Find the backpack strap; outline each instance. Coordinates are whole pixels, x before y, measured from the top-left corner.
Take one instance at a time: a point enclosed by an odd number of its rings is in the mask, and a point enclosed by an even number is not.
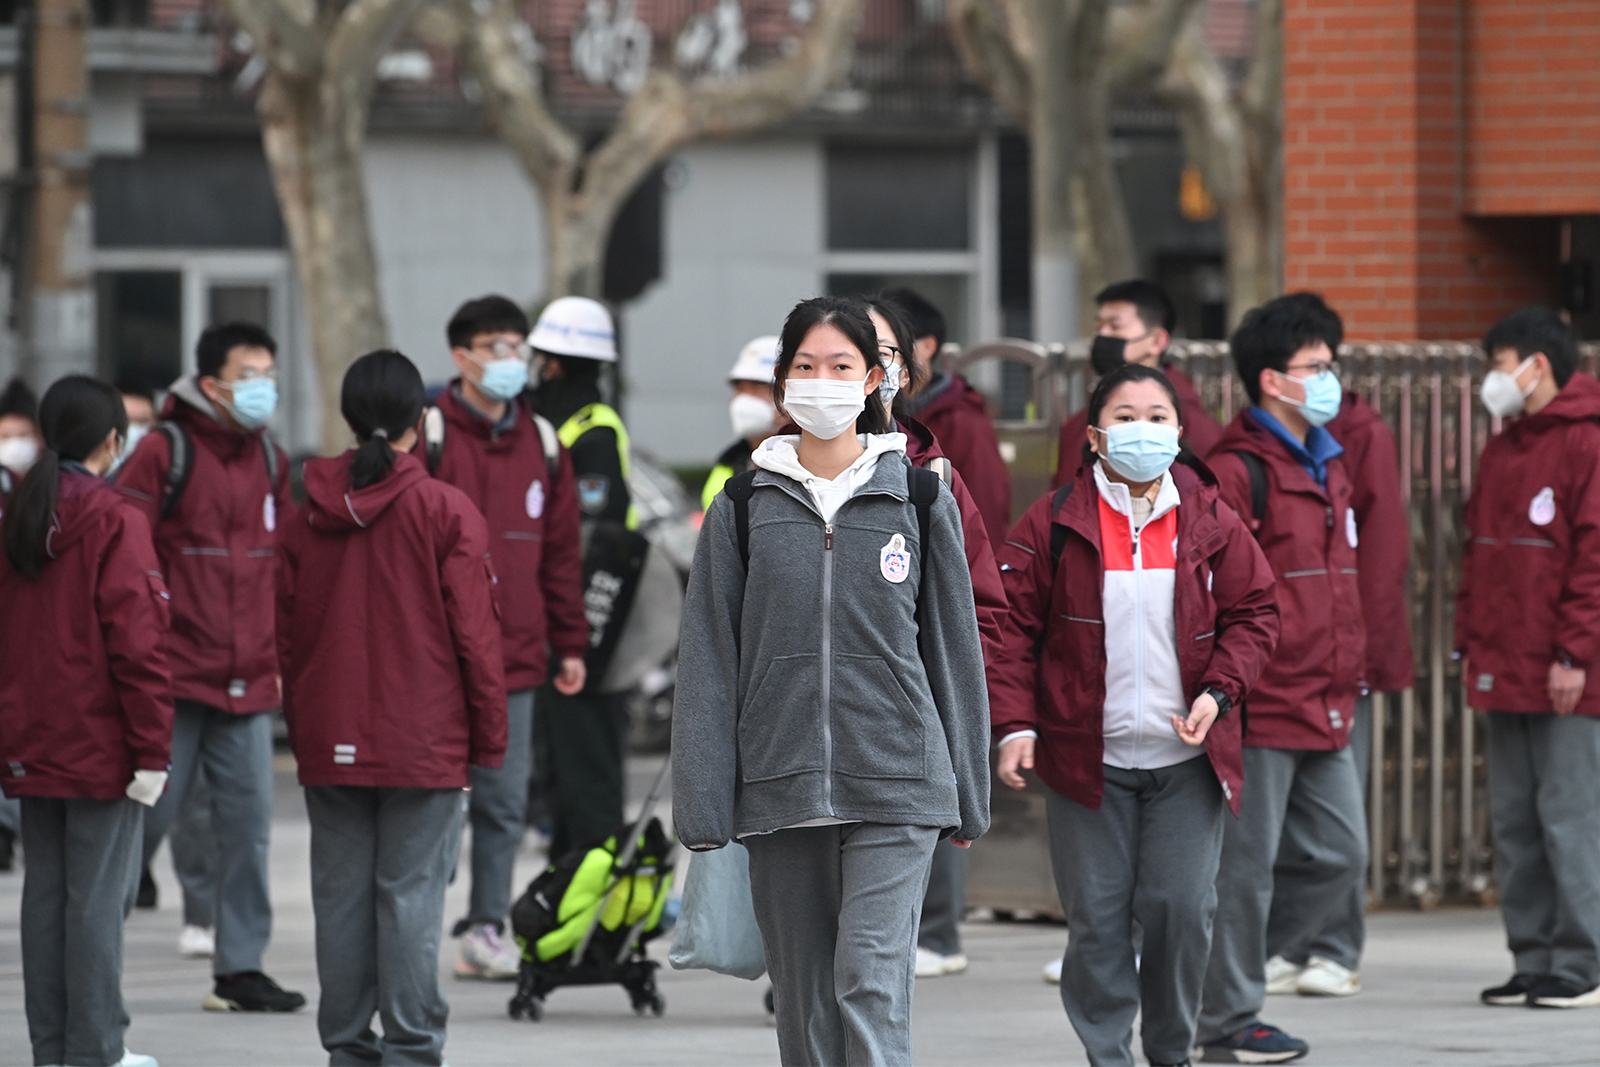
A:
[[[263,430],[260,439],[266,471],[269,479],[269,491],[276,493],[281,468],[279,451],[275,442],[267,431]]]
[[[944,457],[936,457],[927,461],[922,465],[922,469],[933,472],[946,487],[951,487],[953,472],[953,467],[950,461]]]
[[[163,420],[157,423],[155,428],[169,441],[170,462],[158,511],[158,520],[167,518],[183,494],[193,470],[193,443],[186,429],[176,422]]]
[[[1054,517],[1071,495],[1077,481],[1074,479],[1057,488],[1053,494],[1050,514],[1052,518],[1050,550],[1053,569],[1058,566],[1060,557],[1064,549],[1069,532],[1068,526],[1054,521]]]
[[[440,408],[431,405],[425,408],[423,415],[423,433],[426,465],[430,475],[435,474],[442,458],[445,443],[446,421]]]
[[[753,483],[758,470],[752,469],[733,476],[725,484],[722,491],[730,500],[734,506],[736,533],[742,566],[748,572],[749,560],[749,502],[753,492]]]
[[[922,569],[925,574],[928,552],[928,543],[931,518],[931,507],[937,501],[942,478],[936,471],[928,467],[907,469],[908,497],[916,509],[919,538],[919,547]]]
[[[1249,524],[1252,533],[1258,532],[1266,513],[1269,489],[1267,475],[1263,461],[1256,453],[1242,450],[1231,453],[1237,456],[1245,467],[1249,482],[1252,514]]]
[[[548,472],[552,479],[558,470],[561,444],[557,430],[551,422],[530,409],[531,418],[540,436]]]

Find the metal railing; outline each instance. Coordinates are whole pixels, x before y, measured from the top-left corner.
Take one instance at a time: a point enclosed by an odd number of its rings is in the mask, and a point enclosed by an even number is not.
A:
[[[1483,717],[1468,707],[1460,662],[1452,658],[1455,592],[1460,581],[1461,506],[1470,494],[1483,445],[1500,427],[1476,399],[1486,362],[1478,346],[1457,341],[1342,345],[1338,358],[1343,383],[1378,410],[1397,436],[1402,494],[1408,504],[1411,564],[1408,579],[1417,684],[1409,691],[1375,695],[1373,756],[1368,809],[1371,842],[1370,897],[1376,903],[1403,903],[1428,909],[1446,901],[1494,903]],[[1083,405],[1093,379],[1084,342],[1044,347],[1030,342],[1004,340],[953,354],[952,367],[970,373],[990,359],[1012,360],[1029,367],[1032,390],[1023,419],[996,419],[997,432],[1011,464],[1017,516],[1050,486],[1060,422]],[[1206,406],[1225,424],[1249,404],[1222,342],[1175,342],[1171,355],[1194,381]],[[985,906],[1005,907],[995,888],[1005,882],[974,873]],[[1600,344],[1581,345],[1583,369],[1600,372]],[[1013,907],[1040,910],[1038,887],[1030,886]],[[1033,814],[1025,822],[1043,825]]]

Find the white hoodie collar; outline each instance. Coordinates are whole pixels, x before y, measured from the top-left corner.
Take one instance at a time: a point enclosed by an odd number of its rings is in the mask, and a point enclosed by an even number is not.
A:
[[[1131,491],[1126,483],[1112,481],[1104,472],[1103,463],[1097,460],[1092,466],[1097,487],[1102,498],[1118,513],[1127,516],[1132,516]],[[1182,501],[1169,468],[1163,475],[1148,521],[1153,521],[1179,505]]]
[[[768,438],[752,452],[751,462],[758,468],[791,478],[807,488],[825,522],[831,523],[840,506],[859,492],[871,479],[881,455],[906,452],[906,436],[902,433],[857,435],[865,450],[858,459],[831,481],[817,477],[800,464],[797,448],[800,435],[785,435]]]

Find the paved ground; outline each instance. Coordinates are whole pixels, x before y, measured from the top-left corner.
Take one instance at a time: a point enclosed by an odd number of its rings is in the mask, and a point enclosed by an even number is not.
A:
[[[1511,969],[1494,912],[1449,911],[1430,914],[1389,913],[1372,916],[1362,995],[1341,1002],[1273,997],[1267,1018],[1313,1042],[1312,1064],[1580,1064],[1600,1062],[1600,1011],[1552,1012],[1478,1007],[1475,992],[1504,978]],[[128,1043],[166,1065],[288,1065],[326,1062],[314,1030],[316,990],[308,884],[308,830],[292,774],[281,772],[273,843],[276,928],[267,968],[286,985],[306,991],[314,1006],[290,1017],[223,1016],[202,1012],[198,1005],[208,983],[209,962],[180,960],[173,949],[179,926],[176,889],[164,851],[157,861],[163,903],[159,912],[136,912],[128,924],[125,987],[132,1020]],[[760,1009],[764,984],[663,968],[662,986],[670,1005],[663,1019],[636,1019],[619,988],[557,991],[542,1023],[512,1022],[504,1012],[509,986],[445,981],[452,1008],[447,1056],[458,1067],[498,1064],[776,1064],[775,1039]],[[919,983],[916,1007],[917,1059],[928,1064],[1085,1062],[1055,993],[1039,979],[1040,966],[1063,945],[1064,930],[1053,926],[979,922],[964,929],[972,965],[967,975]],[[21,876],[0,876],[0,1065],[29,1063],[17,930]],[[635,761],[632,776],[636,797],[649,780],[650,761]],[[465,886],[459,883],[450,892],[450,918],[464,910]],[[529,853],[518,870],[519,886],[536,873],[539,858]]]

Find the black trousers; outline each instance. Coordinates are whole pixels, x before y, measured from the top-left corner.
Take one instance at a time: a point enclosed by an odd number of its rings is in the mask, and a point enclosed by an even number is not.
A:
[[[552,823],[551,856],[555,858],[614,831],[623,821],[624,780],[623,759],[626,718],[624,694],[580,694],[571,697],[560,694],[551,686],[544,686],[537,695],[535,716],[536,758]]]

